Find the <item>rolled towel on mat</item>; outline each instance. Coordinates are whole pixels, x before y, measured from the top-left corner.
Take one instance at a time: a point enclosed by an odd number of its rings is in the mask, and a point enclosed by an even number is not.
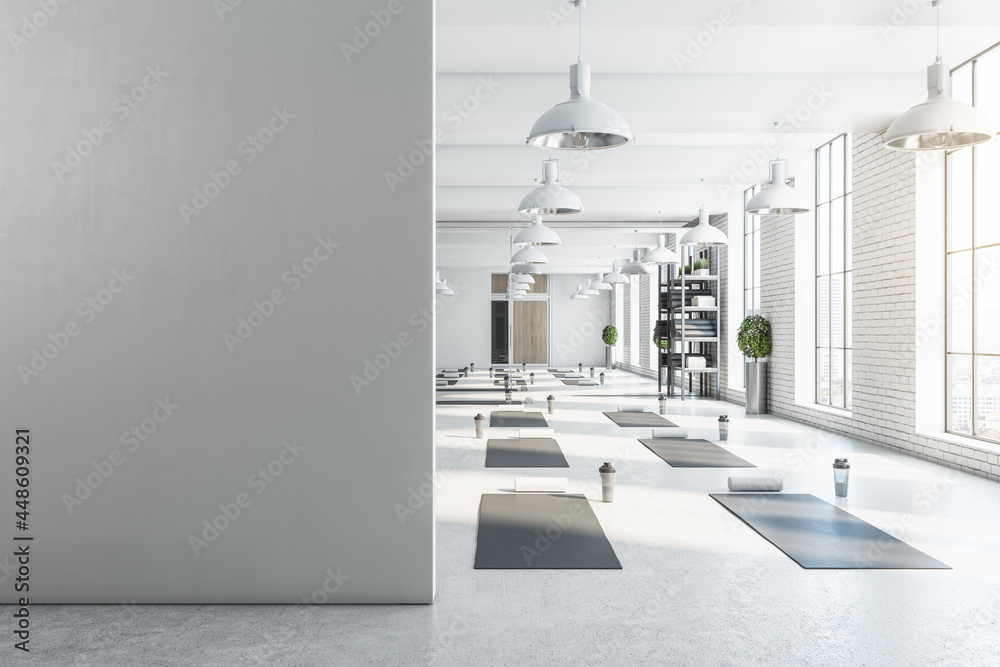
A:
[[[442,374],[445,379],[456,379],[460,378],[460,374],[457,372],[446,372]]]
[[[622,405],[621,404],[617,406],[617,412],[644,412],[645,408],[640,405],[632,405],[628,404]]]
[[[566,493],[568,486],[568,479],[556,477],[515,477],[515,492]]]
[[[497,406],[496,411],[501,412],[524,412],[524,406],[516,404],[501,404]]]
[[[525,438],[554,438],[555,434],[553,428],[526,428],[524,429],[519,429],[518,433],[518,437],[522,439]]]
[[[781,478],[771,477],[729,476],[728,481],[728,487],[730,491],[737,492],[749,491],[772,492],[778,492],[783,490],[783,481]]]
[[[662,428],[652,429],[652,439],[686,439],[688,436],[688,430],[681,428],[671,427],[669,428]]]

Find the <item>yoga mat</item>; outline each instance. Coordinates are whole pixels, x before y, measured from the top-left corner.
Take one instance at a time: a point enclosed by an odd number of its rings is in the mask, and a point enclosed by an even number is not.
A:
[[[709,495],[802,567],[808,569],[950,569],[950,567],[832,504],[810,494],[735,493]]]
[[[573,386],[593,386],[598,385],[596,381],[588,379],[560,379],[564,385]]]
[[[436,404],[440,406],[484,405],[496,406],[498,401],[494,400],[437,400]],[[518,401],[514,401],[513,404],[518,405],[522,404]]]
[[[524,428],[541,427],[546,428],[549,426],[541,412],[505,412],[491,411],[490,428]]]
[[[646,412],[635,413],[633,412],[604,412],[603,414],[622,427],[631,428],[672,427],[677,425],[657,414]]]
[[[522,380],[513,380],[511,383],[512,386],[522,386],[526,385],[526,381]],[[493,385],[504,385],[504,382],[501,380],[495,380]]]
[[[448,389],[438,389],[438,391],[455,392],[487,393],[494,392],[503,392],[504,388],[484,387],[455,387]]]
[[[733,454],[725,449],[706,440],[696,439],[676,439],[658,438],[656,439],[638,439],[641,443],[672,467],[699,468],[714,468],[718,467],[731,468],[752,468],[756,466]]]
[[[488,439],[487,443],[485,467],[503,467],[516,468],[539,467],[570,467],[567,462],[556,440],[552,438],[510,438],[508,439]]]
[[[586,497],[581,495],[543,494],[483,494],[480,506],[475,563],[475,569],[621,569],[621,565]]]
[[[439,379],[436,381],[439,386],[443,383],[445,383],[450,386],[455,384],[460,380],[456,379]]]

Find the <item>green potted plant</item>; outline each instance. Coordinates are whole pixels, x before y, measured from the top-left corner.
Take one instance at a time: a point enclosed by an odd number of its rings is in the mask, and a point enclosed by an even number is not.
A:
[[[602,332],[602,340],[606,346],[606,370],[613,370],[614,366],[614,347],[618,339],[618,329],[613,325],[607,325]]]
[[[709,276],[709,263],[707,259],[702,258],[694,261],[692,274],[696,276]]]
[[[746,377],[746,414],[763,414],[767,412],[767,362],[759,359],[769,356],[772,349],[771,327],[769,321],[760,315],[753,315],[745,318],[739,328],[737,335],[737,344],[743,356],[753,361],[745,361]]]

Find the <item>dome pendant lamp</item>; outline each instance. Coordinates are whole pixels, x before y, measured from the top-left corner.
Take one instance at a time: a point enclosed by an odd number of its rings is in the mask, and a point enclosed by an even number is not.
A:
[[[518,245],[557,245],[561,244],[561,240],[556,232],[542,224],[542,215],[533,215],[531,224],[526,228],[521,230],[513,239],[513,244]]]
[[[617,284],[628,284],[629,280],[622,275],[618,267],[618,262],[616,259],[613,263],[612,271],[604,277],[604,282],[613,286]]]
[[[755,195],[746,203],[745,212],[754,215],[794,215],[808,212],[811,210],[804,202],[805,193],[797,191],[787,185],[787,161],[780,159],[780,134],[777,130],[778,122],[774,122],[777,137],[777,159],[770,162],[770,181]]]
[[[550,159],[543,162],[543,174],[542,185],[529,193],[523,199],[518,209],[521,214],[530,215],[565,215],[583,212],[583,205],[576,195],[559,185],[559,165],[558,160]]]
[[[562,150],[589,150],[610,148],[634,142],[634,136],[625,120],[614,110],[590,98],[590,67],[582,61],[582,10],[586,3],[582,0],[573,0],[579,16],[578,62],[570,67],[570,99],[557,105],[542,115],[535,123],[526,142],[537,147]]]
[[[658,242],[657,246],[651,249],[643,256],[641,260],[643,264],[656,264],[660,265],[679,264],[681,263],[679,256],[673,251],[665,247],[665,235],[661,232],[658,237]],[[660,212],[660,228],[662,231],[662,212]]]
[[[706,207],[702,206],[699,212],[699,224],[695,227],[690,229],[681,237],[680,242],[683,245],[707,246],[724,245],[728,245],[728,239],[724,232],[717,228],[713,227],[709,224],[709,215]]]
[[[963,102],[951,99],[949,92],[949,68],[940,55],[940,6],[944,0],[933,0],[932,4],[938,11],[937,31],[938,45],[935,62],[927,68],[927,78],[928,96],[926,101],[913,107],[897,118],[888,128],[883,139],[883,146],[890,149],[908,151],[955,149],[984,143],[994,137],[994,129],[989,119],[982,111]]]
[[[636,245],[633,254],[633,259],[622,268],[620,272],[623,275],[647,275],[651,272],[650,268],[640,261],[639,254],[637,234],[637,230],[635,230],[636,238]]]
[[[548,263],[548,258],[544,253],[535,246],[524,246],[510,257],[510,263],[514,264],[523,263],[544,264]]]

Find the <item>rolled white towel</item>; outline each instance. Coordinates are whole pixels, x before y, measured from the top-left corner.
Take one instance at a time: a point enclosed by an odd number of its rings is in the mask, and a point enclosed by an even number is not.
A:
[[[568,373],[563,376],[567,379],[573,379],[582,378],[586,377],[582,374],[578,373],[573,372],[575,373]]]
[[[437,379],[436,381],[436,385],[441,386],[441,385],[445,386],[449,385],[447,381],[442,379]]]
[[[593,380],[588,378],[589,379],[581,379],[578,383],[579,386],[592,386],[597,385],[597,382]]]
[[[499,404],[496,409],[497,411],[512,412],[524,412],[524,406],[516,404]]]
[[[442,374],[445,379],[456,379],[460,378],[460,374],[457,372],[446,372]]]
[[[729,476],[728,481],[728,487],[730,491],[737,492],[749,491],[770,492],[779,492],[783,490],[783,481],[781,478],[771,477]]]
[[[519,438],[553,438],[555,434],[553,428],[528,428],[524,429],[519,429]]]
[[[565,493],[568,489],[568,479],[556,477],[515,477],[515,492]]]
[[[644,412],[645,408],[641,405],[625,404],[623,405],[621,404],[617,406],[617,412]]]
[[[688,436],[688,432],[686,429],[674,427],[662,428],[652,429],[652,439],[686,439]]]

